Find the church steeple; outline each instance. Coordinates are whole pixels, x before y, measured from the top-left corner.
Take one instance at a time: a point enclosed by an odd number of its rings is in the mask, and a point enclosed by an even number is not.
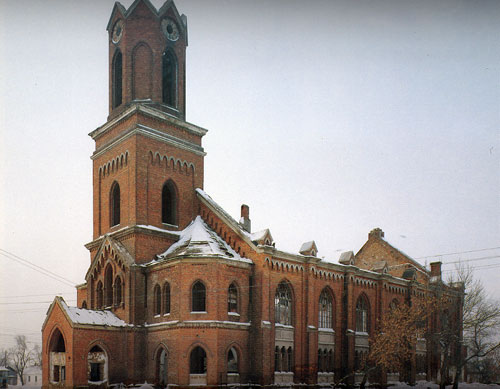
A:
[[[127,108],[131,103],[139,102],[143,104],[152,105],[168,113],[181,119],[185,119],[185,62],[187,42],[187,20],[185,15],[180,16],[172,0],[168,1],[158,10],[147,0],[136,0],[127,11],[120,3],[116,2],[107,27],[109,35],[109,106],[110,118],[115,116]]]
[[[123,239],[137,262],[150,259],[154,252],[164,248],[169,237],[165,230],[181,230],[193,220],[199,210],[195,189],[203,187],[204,156],[202,137],[208,131],[185,121],[185,55],[187,44],[186,16],[180,16],[173,2],[169,0],[158,10],[147,0],[136,0],[127,11],[120,3],[115,3],[107,28],[109,35],[109,117],[106,123],[89,134],[97,144],[93,156],[94,226],[94,241],[88,246],[94,255],[104,235],[111,234],[117,239]]]

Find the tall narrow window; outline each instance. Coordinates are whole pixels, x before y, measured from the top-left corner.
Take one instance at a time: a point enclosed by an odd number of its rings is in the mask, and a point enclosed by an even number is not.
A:
[[[202,312],[206,311],[206,289],[203,283],[199,281],[193,285],[192,290],[192,311],[195,312]]]
[[[97,304],[96,308],[98,309],[102,309],[103,307],[103,286],[101,281],[99,281],[96,288],[96,299]]]
[[[275,296],[275,323],[287,325],[292,325],[292,297],[291,292],[289,286],[285,282],[281,282],[278,286]]]
[[[111,307],[113,304],[113,270],[111,264],[108,264],[105,271],[104,295],[104,303],[105,307]]]
[[[115,108],[122,104],[122,53],[118,49],[113,58],[112,73],[112,107]]]
[[[358,299],[356,305],[356,332],[369,332],[369,310],[368,303],[365,296],[361,295]]]
[[[121,304],[123,300],[122,293],[122,282],[120,277],[118,275],[115,280],[115,305],[119,305]]]
[[[238,312],[238,308],[237,304],[238,298],[238,294],[237,289],[234,283],[233,283],[229,286],[228,293],[228,312]]]
[[[157,369],[156,367],[157,373],[158,383],[160,387],[162,387],[166,386],[167,382],[168,373],[167,356],[166,350],[162,347],[159,351],[158,349],[157,358]]]
[[[207,369],[206,368],[206,353],[204,349],[198,346],[197,347],[193,349],[190,355],[190,374],[206,374]]]
[[[227,360],[227,373],[238,373],[238,364],[237,353],[235,349],[231,348],[228,353]]]
[[[162,191],[162,221],[163,223],[175,225],[176,223],[176,210],[177,204],[176,191],[175,184],[170,180],[163,185]]]
[[[177,107],[176,89],[177,91],[177,63],[175,55],[172,50],[167,49],[163,54],[162,63],[162,99],[163,103],[173,107]]]
[[[169,314],[170,312],[170,285],[167,281],[164,286],[164,314]]]
[[[119,184],[115,182],[112,186],[111,191],[110,202],[111,222],[111,226],[114,226],[120,224],[120,189]]]
[[[320,295],[319,302],[319,317],[318,328],[333,328],[333,306],[332,297],[328,290],[325,288]]]
[[[275,349],[275,371],[280,371],[281,364],[280,363],[280,350],[278,346],[276,346]]]
[[[161,290],[159,285],[156,285],[154,289],[154,313],[155,315],[159,315],[161,312]]]

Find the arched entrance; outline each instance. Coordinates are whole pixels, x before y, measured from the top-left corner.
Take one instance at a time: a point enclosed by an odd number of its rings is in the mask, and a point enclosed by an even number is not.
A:
[[[108,381],[108,357],[105,351],[100,347],[96,345],[91,348],[89,352],[87,357],[88,367],[88,383],[99,384]]]
[[[157,382],[160,387],[165,387],[168,382],[168,372],[167,351],[162,347],[157,351],[156,362],[156,370]]]
[[[53,333],[50,340],[49,345],[49,379],[51,383],[57,384],[61,384],[65,382],[66,364],[65,343],[64,338],[58,328],[56,328]]]

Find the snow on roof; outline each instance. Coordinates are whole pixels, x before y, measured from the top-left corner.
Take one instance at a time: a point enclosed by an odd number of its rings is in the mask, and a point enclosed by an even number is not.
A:
[[[110,311],[102,311],[92,310],[74,307],[69,307],[61,297],[57,297],[58,300],[61,306],[68,316],[71,321],[76,324],[101,325],[105,326],[122,327],[129,326],[126,322],[119,318],[113,313]]]
[[[4,366],[0,366],[0,371],[10,371]]]
[[[269,229],[263,229],[265,230],[258,231],[250,234],[250,238],[252,241],[256,241],[259,242],[264,240],[267,235],[269,235],[271,241],[272,239],[272,237],[270,233]]]
[[[299,252],[301,254],[310,252],[314,249],[316,251],[317,251],[317,247],[314,240],[310,241],[309,241],[302,244],[300,249]]]
[[[195,220],[188,225],[184,230],[180,232],[180,237],[178,241],[169,247],[167,251],[157,256],[158,260],[183,256],[198,257],[217,257],[249,263],[253,263],[250,259],[242,257],[237,253],[204,222],[201,216],[197,216]]]
[[[339,258],[339,263],[344,264],[351,264],[351,263],[354,258],[354,256],[353,251],[348,251],[341,253],[341,254]]]

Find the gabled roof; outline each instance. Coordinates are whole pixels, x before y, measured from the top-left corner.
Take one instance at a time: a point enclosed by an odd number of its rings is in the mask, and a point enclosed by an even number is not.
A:
[[[233,218],[217,203],[209,196],[206,192],[199,188],[195,190],[199,199],[205,204],[221,219],[238,235],[247,243],[252,247],[256,248],[256,245],[253,243],[252,234],[245,231],[239,223]]]
[[[270,241],[272,243],[274,239],[273,238],[271,234],[269,229],[266,229],[256,232],[250,234],[250,239],[254,242],[261,245],[265,245],[266,239]]]
[[[428,275],[428,270],[422,265],[416,261],[408,255],[399,249],[390,244],[388,241],[383,238],[383,234],[378,236],[370,233],[369,238],[356,254],[356,257],[362,252],[369,243],[375,240],[381,243],[387,249],[400,255],[404,258],[418,270],[424,274]],[[391,266],[388,267],[391,268]]]
[[[158,19],[162,16],[171,8],[174,14],[177,21],[180,25],[186,38],[186,46],[187,44],[187,18],[184,14],[180,15],[173,1],[174,0],[167,0],[158,11],[153,4],[148,0],[135,0],[131,6],[127,9],[119,2],[115,2],[110,18],[107,25],[106,30],[109,31],[112,27],[112,22],[117,12],[126,20],[134,11],[140,3],[144,3],[154,16],[155,15]]]
[[[126,322],[116,316],[113,312],[106,310],[93,310],[74,307],[70,307],[67,305],[62,297],[56,296],[53,304],[57,302],[71,323],[75,324],[96,325],[103,326],[122,327],[129,326]]]
[[[243,262],[252,263],[250,259],[242,257],[235,251],[204,222],[201,216],[197,216],[195,220],[190,223],[180,234],[179,240],[170,246],[167,251],[157,256],[157,260],[162,260],[183,257],[214,257],[221,258]]]
[[[121,243],[110,236],[106,234],[96,254],[92,260],[92,262],[85,276],[85,280],[91,274],[98,262],[101,255],[105,249],[109,249],[111,254],[116,254],[127,267],[130,267],[135,261],[132,255],[128,251]]]
[[[93,310],[74,307],[69,307],[61,296],[56,296],[49,309],[43,326],[44,328],[49,317],[55,306],[59,306],[67,319],[71,324],[84,325],[106,326],[115,327],[126,327],[130,325],[116,316],[113,312],[106,310]]]
[[[314,240],[313,241],[309,241],[302,244],[300,249],[299,252],[300,254],[307,255],[311,255],[315,256],[315,254],[313,254],[313,249],[316,254],[318,250],[316,244]]]
[[[354,256],[353,251],[342,252],[339,258],[339,263],[341,264],[348,265],[352,265],[354,262]]]

